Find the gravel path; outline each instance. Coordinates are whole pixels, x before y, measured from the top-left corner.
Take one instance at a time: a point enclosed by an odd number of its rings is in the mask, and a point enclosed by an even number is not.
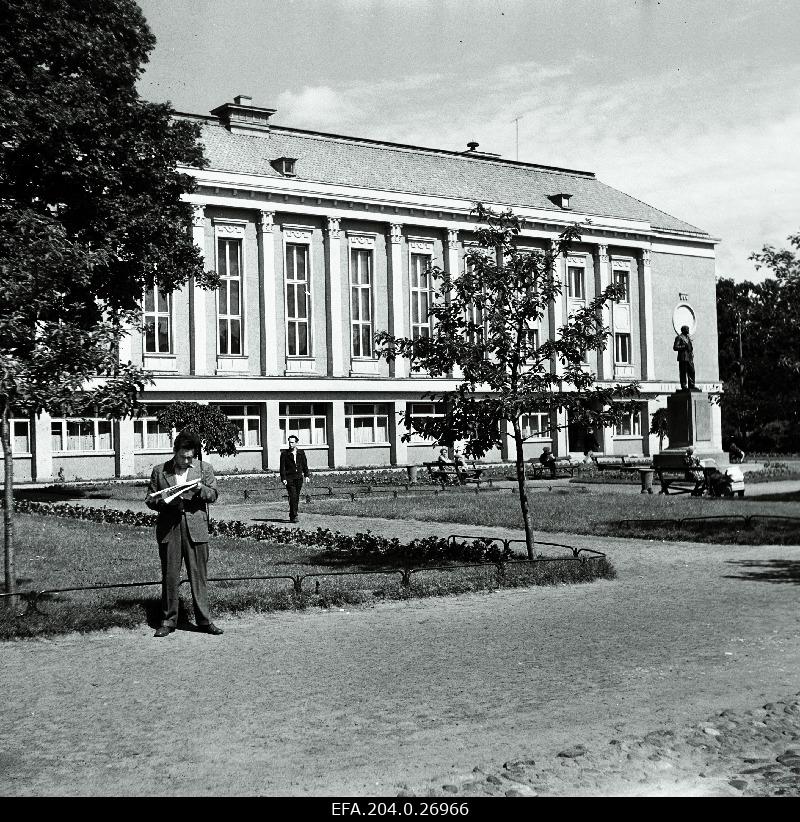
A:
[[[588,540],[609,553],[620,579],[591,585],[504,591],[431,600],[387,603],[370,608],[256,615],[225,619],[222,638],[180,631],[158,642],[147,627],[0,645],[0,684],[6,703],[0,723],[0,795],[344,795],[591,794],[739,795],[798,791],[794,755],[800,745],[796,697],[800,684],[800,624],[797,617],[800,547],[699,545],[563,535],[565,541]],[[413,535],[464,530],[464,526],[324,516],[326,527]],[[216,516],[241,516],[236,506],[219,506]],[[315,527],[315,514],[304,514],[301,527]]]

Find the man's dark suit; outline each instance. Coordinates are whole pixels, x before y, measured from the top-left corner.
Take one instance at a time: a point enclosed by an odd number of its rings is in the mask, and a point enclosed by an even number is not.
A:
[[[305,453],[297,448],[293,456],[291,449],[281,451],[280,458],[280,480],[285,481],[289,500],[289,512],[290,520],[297,520],[299,500],[304,478],[310,477]]]
[[[673,349],[678,352],[677,359],[679,366],[679,376],[682,389],[691,389],[695,388],[695,371],[693,357],[693,345],[691,339],[688,334],[678,334],[675,339]]]
[[[173,628],[177,625],[181,559],[185,562],[191,588],[196,623],[199,627],[212,623],[207,597],[208,525],[208,504],[216,501],[218,494],[213,468],[208,463],[198,462],[188,468],[186,482],[201,478],[199,489],[190,489],[172,502],[166,503],[160,498],[146,500],[147,506],[158,512],[156,532],[162,568],[162,625]],[[176,485],[175,466],[173,459],[153,468],[148,488],[148,495]]]

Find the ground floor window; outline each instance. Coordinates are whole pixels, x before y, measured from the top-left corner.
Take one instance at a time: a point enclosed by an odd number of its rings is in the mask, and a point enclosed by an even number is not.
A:
[[[347,440],[349,444],[381,443],[389,443],[388,405],[379,403],[345,403],[345,423],[347,434]]]
[[[630,436],[641,436],[641,410],[635,410],[625,415],[620,422],[616,424],[614,430],[615,436],[621,437]]]
[[[412,429],[410,420],[420,420],[423,418],[445,418],[444,407],[442,403],[426,402],[410,403],[407,406],[406,422],[410,430],[410,444],[431,444],[434,440],[423,436]]]
[[[259,406],[255,404],[235,405],[220,404],[217,407],[237,426],[242,446],[247,447],[261,446],[261,431]]]
[[[30,421],[27,419],[9,418],[9,429],[11,452],[15,455],[30,453]]]
[[[110,420],[98,418],[66,418],[51,420],[51,431],[52,449],[53,453],[76,452],[109,451],[114,449],[112,424]]]
[[[295,403],[279,403],[279,423],[285,444],[289,435],[293,434],[297,436],[301,445],[325,445],[327,441],[327,420],[326,409],[323,404]]]
[[[550,417],[549,412],[536,412],[522,415],[520,419],[520,424],[524,438],[551,439],[550,424]]]
[[[134,451],[172,451],[172,433],[171,429],[160,424],[155,416],[163,409],[159,406],[147,406],[145,415],[134,420]]]

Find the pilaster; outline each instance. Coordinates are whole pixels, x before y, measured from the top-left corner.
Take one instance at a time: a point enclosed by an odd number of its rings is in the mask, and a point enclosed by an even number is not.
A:
[[[392,465],[408,465],[408,444],[400,439],[406,430],[405,426],[400,417],[401,412],[405,410],[406,405],[405,401],[396,401],[388,404],[389,408],[391,455],[390,457]]]
[[[557,457],[564,457],[569,455],[569,443],[567,423],[568,419],[566,410],[561,409],[556,412],[557,425],[557,429],[553,434],[554,452]]]
[[[33,417],[33,436],[32,440],[33,458],[33,479],[37,482],[50,482],[53,478],[51,424],[52,418],[47,412],[42,412],[37,416]]]
[[[115,466],[115,477],[135,476],[134,452],[134,419],[125,417],[114,422]]]
[[[642,248],[639,263],[639,316],[641,347],[642,380],[655,380],[652,288],[651,255],[651,248]]]
[[[462,271],[459,250],[459,246],[458,231],[454,229],[446,229],[445,260],[445,269],[452,281],[456,279],[460,276]],[[460,379],[464,376],[460,367],[456,365],[452,371],[452,377],[456,379]],[[454,292],[451,290],[449,298],[452,301]]]
[[[550,338],[554,340],[559,336],[558,331],[566,322],[567,301],[564,293],[565,285],[562,257],[558,256],[553,259],[553,277],[560,286],[560,290],[555,296],[548,309],[548,317],[550,328]],[[564,367],[559,358],[555,357],[552,363],[553,374],[560,376],[564,374]],[[551,251],[555,254],[557,241],[551,239]]]
[[[606,303],[602,309],[602,322],[604,327],[609,329],[611,334],[606,341],[606,348],[601,352],[598,358],[599,371],[598,378],[602,380],[613,380],[614,373],[613,368],[614,344],[610,305]],[[598,295],[610,286],[610,261],[607,245],[598,245],[596,256],[596,285]]]
[[[265,407],[264,420],[264,434],[262,441],[266,450],[266,467],[270,470],[279,470],[280,452],[284,446],[279,419],[279,400],[267,400],[263,403]]]
[[[263,210],[259,212],[257,228],[260,293],[260,334],[261,346],[260,351],[261,371],[262,375],[278,375],[281,371],[278,365],[277,329],[283,326],[279,320],[276,296],[276,278],[273,228],[275,212]]]
[[[329,464],[331,468],[343,467],[347,465],[347,434],[345,425],[344,400],[333,400],[330,404],[329,457]]]
[[[190,295],[191,360],[191,371],[193,375],[205,375],[208,371],[207,361],[206,308],[206,292],[194,281],[191,286]],[[205,246],[205,208],[201,205],[195,205],[192,222],[192,231],[194,243],[198,248],[205,264],[206,255]]]
[[[345,375],[343,336],[342,288],[341,275],[341,242],[340,219],[330,216],[327,220],[326,241],[326,292],[328,316],[326,325],[328,358],[327,369],[329,375],[337,377]]]
[[[407,336],[406,329],[404,305],[404,283],[402,257],[402,224],[390,224],[389,241],[389,269],[390,333],[396,337]],[[390,366],[390,375],[397,378],[403,378],[408,376],[408,362],[404,359],[398,357]]]

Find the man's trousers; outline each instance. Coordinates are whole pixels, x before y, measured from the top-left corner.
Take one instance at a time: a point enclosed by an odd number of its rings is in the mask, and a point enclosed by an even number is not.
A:
[[[295,519],[298,515],[299,499],[304,480],[303,475],[293,477],[287,477],[286,485],[289,501],[289,513],[290,519]]]
[[[158,545],[162,569],[162,625],[173,628],[177,626],[181,562],[185,562],[190,583],[196,624],[202,626],[212,622],[208,601],[207,580],[208,543],[193,543],[189,535],[185,515],[181,515],[180,526],[172,529],[169,540]]]
[[[687,381],[690,389],[695,387],[695,368],[693,362],[685,361],[679,361],[679,377],[682,390],[687,388]]]

